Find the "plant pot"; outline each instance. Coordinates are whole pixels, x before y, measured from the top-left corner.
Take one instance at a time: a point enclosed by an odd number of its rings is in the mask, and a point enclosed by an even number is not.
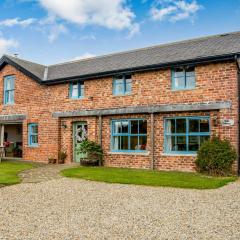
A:
[[[99,165],[99,161],[100,160],[96,159],[82,158],[80,161],[81,166],[98,166]]]
[[[61,159],[59,159],[58,162],[58,164],[64,164],[65,162],[65,160]]]

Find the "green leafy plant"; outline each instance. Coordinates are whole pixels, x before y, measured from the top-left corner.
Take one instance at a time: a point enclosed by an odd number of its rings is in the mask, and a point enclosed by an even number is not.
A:
[[[63,164],[65,161],[67,157],[67,153],[63,151],[60,151],[58,155],[58,163]]]
[[[82,153],[86,154],[88,159],[96,159],[96,158],[100,161],[102,161],[103,151],[100,145],[93,141],[87,140],[82,141],[79,145],[77,149],[77,153]]]
[[[198,152],[196,162],[197,169],[199,172],[203,172],[207,173],[211,175],[218,175],[223,176],[229,174],[231,171],[232,165],[234,161],[235,161],[237,156],[235,148],[231,145],[230,141],[226,140],[222,140],[215,136],[212,139],[207,141],[202,144]]]

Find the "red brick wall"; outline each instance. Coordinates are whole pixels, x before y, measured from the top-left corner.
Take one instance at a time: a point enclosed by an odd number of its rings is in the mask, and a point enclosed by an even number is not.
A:
[[[160,114],[155,114],[155,153],[156,167],[159,169],[175,169],[194,170],[193,157],[163,156],[163,118],[167,116],[192,115],[217,115],[219,119],[235,119],[235,126],[227,127],[218,126],[215,130],[222,138],[228,138],[237,147],[237,126],[238,118],[237,109],[238,105],[237,86],[237,71],[235,62],[228,62],[215,64],[201,65],[196,67],[196,90],[174,91],[171,90],[171,69],[132,74],[132,91],[131,95],[125,96],[112,96],[112,78],[107,78],[85,81],[85,95],[84,99],[75,100],[69,99],[69,84],[62,84],[51,86],[46,86],[40,85],[11,66],[7,65],[0,72],[0,99],[3,99],[3,77],[12,74],[16,75],[15,94],[15,104],[12,106],[4,106],[0,103],[0,114],[26,114],[27,118],[23,123],[23,156],[25,160],[47,161],[49,157],[57,157],[58,151],[62,149],[68,152],[67,162],[72,161],[72,121],[87,121],[90,127],[89,131],[90,137],[94,140],[98,140],[98,120],[96,117],[82,118],[67,118],[60,121],[56,118],[52,118],[52,113],[58,111],[67,111],[89,109],[112,108],[130,106],[138,106],[160,104],[195,103],[218,101],[232,101],[232,109],[225,109],[218,112],[186,113]],[[149,144],[148,147],[149,155],[110,154],[110,119],[115,118],[137,117],[137,115],[129,116],[110,116],[103,117],[103,125],[102,140],[105,156],[105,164],[109,166],[134,167],[149,168],[150,165],[151,149]],[[39,148],[30,148],[27,143],[27,123],[36,122],[39,124]],[[140,115],[148,120],[148,142],[150,145],[150,115]],[[61,128],[62,121],[66,121],[67,129]]]

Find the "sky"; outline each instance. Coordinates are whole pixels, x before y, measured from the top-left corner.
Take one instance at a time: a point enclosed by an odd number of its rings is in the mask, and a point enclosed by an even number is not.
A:
[[[236,31],[240,31],[240,0],[0,0],[0,56],[4,54],[18,54],[19,57],[43,64],[53,64],[68,61],[81,59],[160,44],[209,35]]]

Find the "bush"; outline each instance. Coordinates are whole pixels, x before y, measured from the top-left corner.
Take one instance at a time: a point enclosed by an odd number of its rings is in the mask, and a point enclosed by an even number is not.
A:
[[[222,175],[220,176],[226,175],[230,173],[233,162],[235,161],[237,156],[235,148],[234,148],[228,140],[221,140],[217,137],[213,137],[212,139],[203,143],[198,151],[196,163],[198,172],[202,172],[207,173],[211,175]]]
[[[102,161],[103,151],[100,145],[93,141],[85,140],[83,140],[79,145],[77,149],[77,152],[80,153],[85,153],[89,159],[93,159],[97,157],[99,161]]]

